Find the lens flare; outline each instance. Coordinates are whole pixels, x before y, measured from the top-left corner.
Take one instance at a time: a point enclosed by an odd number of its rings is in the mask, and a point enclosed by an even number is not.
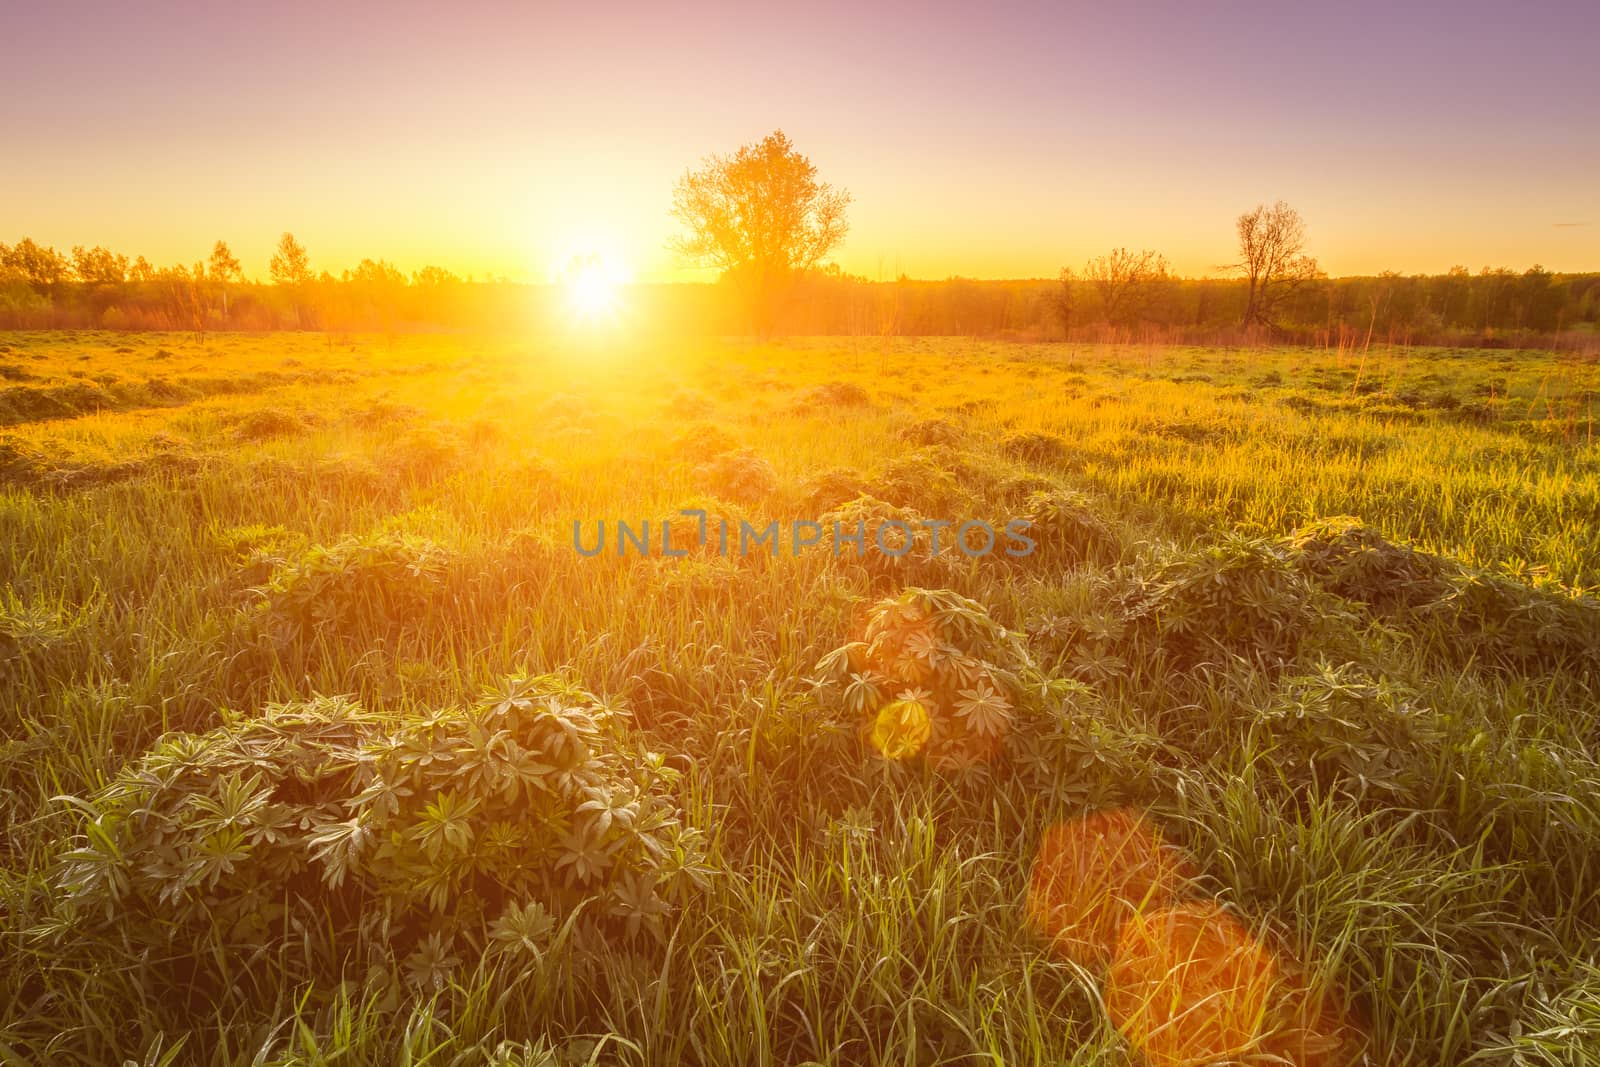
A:
[[[1176,904],[1198,873],[1193,866],[1142,814],[1129,808],[1100,811],[1051,828],[1042,839],[1032,871],[1027,901],[1029,918],[1058,954],[1086,968],[1101,972],[1111,963],[1120,930],[1128,919],[1142,910],[1160,909]]]
[[[1114,1024],[1154,1067],[1190,1067],[1235,1058],[1253,1049],[1263,1029],[1278,971],[1274,957],[1240,923],[1214,903],[1204,902],[1135,914],[1123,925],[1105,989],[1105,1007]]]
[[[869,734],[870,742],[884,758],[892,760],[908,759],[920,752],[927,743],[931,733],[931,723],[928,708],[919,700],[901,699],[886,704],[877,714]]]
[[[621,289],[624,279],[622,272],[611,263],[597,254],[573,258],[563,275],[563,284],[568,305],[575,317],[584,322],[608,321],[615,318],[621,308]]]

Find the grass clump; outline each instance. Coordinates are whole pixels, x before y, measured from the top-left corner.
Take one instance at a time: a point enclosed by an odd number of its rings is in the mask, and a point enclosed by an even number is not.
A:
[[[698,467],[696,473],[705,489],[720,498],[747,505],[756,504],[771,497],[778,490],[778,479],[771,463],[752,449],[739,449],[718,455]]]
[[[233,421],[231,433],[234,440],[240,442],[255,442],[278,438],[298,436],[307,432],[315,423],[304,414],[273,407],[254,409],[243,413]]]
[[[335,638],[390,631],[415,623],[427,610],[431,599],[442,589],[451,555],[436,542],[413,535],[389,531],[346,539],[331,545],[316,545],[295,558],[278,562],[264,587],[256,611],[262,626],[281,644],[299,643],[318,637]]]
[[[1022,462],[1045,466],[1060,465],[1067,459],[1069,452],[1066,442],[1057,435],[1036,431],[1020,431],[1006,434],[1000,441],[1000,452],[1009,458]]]
[[[1032,667],[1021,640],[994,622],[983,605],[951,591],[910,588],[897,596],[880,600],[866,611],[857,638],[821,659],[816,672],[826,685],[837,686],[842,707],[859,720],[862,738],[885,759],[898,761],[923,756],[935,770],[958,770],[995,759],[1010,731]]]
[[[1028,536],[1034,539],[1039,562],[1045,565],[1115,562],[1121,553],[1121,543],[1113,527],[1101,516],[1087,496],[1074,490],[1056,488],[1031,493],[1027,498],[1020,517],[1029,522]]]
[[[541,954],[568,922],[622,939],[657,934],[674,907],[688,901],[705,876],[695,835],[685,828],[672,793],[673,772],[633,743],[618,715],[590,694],[556,677],[511,677],[470,705],[398,718],[376,715],[343,698],[321,698],[273,707],[205,734],[168,736],[94,795],[76,802],[81,826],[52,873],[55,906],[44,931],[66,950],[104,953],[108,959],[169,958],[217,979],[263,955],[300,976],[336,979],[349,966],[387,965],[426,991],[441,987],[466,957]]]
[[[1345,516],[1305,526],[1285,541],[1297,566],[1324,588],[1427,635],[1452,658],[1476,657],[1492,666],[1539,673],[1564,666],[1579,668],[1600,665],[1600,602],[1592,597],[1539,588],[1512,577],[1481,570],[1391,542],[1357,520]]]
[[[1141,615],[1152,623],[1161,647],[1181,664],[1192,665],[1214,658],[1247,660],[1280,668],[1293,660],[1308,641],[1330,634],[1339,624],[1342,612],[1336,600],[1321,594],[1294,565],[1290,555],[1273,541],[1234,534],[1184,552],[1169,552],[1155,561],[1140,578]]]

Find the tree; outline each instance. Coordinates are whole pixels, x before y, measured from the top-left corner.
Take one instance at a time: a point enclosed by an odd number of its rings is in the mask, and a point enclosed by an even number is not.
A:
[[[1054,308],[1062,323],[1063,339],[1069,339],[1075,310],[1074,297],[1075,273],[1071,267],[1062,267],[1059,276],[1060,287],[1055,291]]]
[[[1105,322],[1115,325],[1128,325],[1138,320],[1148,304],[1156,284],[1168,278],[1169,266],[1164,256],[1149,250],[1131,252],[1124,248],[1117,248],[1105,255],[1088,260],[1083,274],[1099,295]]]
[[[275,284],[290,291],[296,326],[300,326],[302,322],[302,299],[305,289],[313,281],[307,253],[290,232],[284,232],[269,263],[269,274]]]
[[[207,275],[210,281],[219,288],[222,298],[222,308],[224,321],[229,317],[229,293],[228,286],[242,276],[241,264],[224,241],[218,240],[214,245],[207,264]]]
[[[816,167],[779,130],[757,144],[744,146],[732,157],[710,156],[699,171],[686,172],[674,189],[672,214],[689,232],[670,241],[669,248],[692,262],[715,267],[744,290],[758,332],[764,335],[772,328],[777,300],[797,276],[814,268],[844,237],[848,228],[846,217],[849,194],[818,180]]]
[[[68,259],[52,247],[39,245],[31,239],[26,237],[5,252],[4,258],[0,265],[22,276],[41,294],[46,294],[54,287],[68,280],[72,272],[72,266]]]
[[[1269,209],[1261,205],[1238,217],[1237,224],[1241,262],[1229,268],[1243,274],[1248,281],[1248,297],[1241,326],[1260,325],[1272,328],[1277,310],[1296,289],[1320,276],[1316,261],[1304,254],[1305,226],[1300,214],[1280,200]]]
[[[274,284],[286,286],[299,286],[309,283],[312,279],[307,252],[297,241],[291,233],[284,232],[269,263],[269,272]]]
[[[126,279],[129,263],[126,256],[117,255],[100,246],[87,250],[77,245],[72,251],[73,267],[80,280],[86,283],[97,285],[122,285]]]

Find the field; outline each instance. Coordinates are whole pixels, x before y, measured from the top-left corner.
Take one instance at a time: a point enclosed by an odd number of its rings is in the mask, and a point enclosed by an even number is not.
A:
[[[541,337],[0,333],[0,1059],[8,1064],[1197,1063],[1592,1063],[1600,1055],[1600,450],[1593,433],[1600,364],[1535,351],[1231,349],[832,338],[766,344],[595,335]],[[792,545],[793,522],[1029,520],[1031,554],[933,552],[920,533],[906,556]],[[582,554],[601,520],[689,531],[682,509],[780,531],[778,550]],[[1208,969],[1173,961],[1186,922],[1204,927]],[[1201,1005],[1162,1027],[1158,1006]]]

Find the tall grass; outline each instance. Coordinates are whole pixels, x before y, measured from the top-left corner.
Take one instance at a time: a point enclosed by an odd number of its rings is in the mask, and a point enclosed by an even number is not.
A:
[[[1579,1064],[1600,1058],[1600,777],[1593,659],[1509,653],[1437,611],[1392,612],[1329,592],[1299,572],[1283,538],[1311,521],[1344,513],[1461,571],[1505,576],[1512,607],[1549,595],[1582,626],[1600,575],[1600,453],[1587,429],[1600,369],[1537,352],[1244,350],[906,340],[860,352],[847,341],[653,346],[647,338],[406,337],[331,345],[322,337],[12,334],[5,357],[41,377],[16,389],[90,378],[112,399],[79,413],[13,403],[0,442],[0,916],[0,1058],[21,1063],[1123,1063],[1139,1057],[1105,1013],[1100,978],[1051,953],[1023,908],[1034,850],[1050,826],[1103,806],[1136,804],[1190,853],[1206,893],[1352,1003],[1372,1062]],[[400,719],[461,706],[506,675],[563,671],[628,715],[630,736],[678,772],[676,803],[705,842],[706,885],[651,938],[606,937],[569,915],[537,959],[460,953],[435,986],[351,957],[307,978],[281,943],[205,962],[214,984],[62,919],[59,858],[86,833],[80,808],[163,737],[256,718],[266,706],[340,693]],[[812,683],[819,658],[847,643],[862,609],[906,580],[820,551],[739,559],[581,558],[571,547],[571,521],[656,519],[711,497],[763,520],[817,519],[802,509],[826,473],[895,506],[940,519],[1009,518],[1040,487],[1093,518],[1093,550],[963,562],[920,574],[982,603],[1000,624],[1022,634],[1047,687],[1001,760],[954,774],[873,759],[852,717]],[[298,584],[294,613],[337,599],[333,625],[270,626],[323,545],[437,545],[440,569],[408,579],[402,556],[333,594]],[[771,473],[730,487],[682,431],[701,422],[721,430],[741,471],[762,460]]]

